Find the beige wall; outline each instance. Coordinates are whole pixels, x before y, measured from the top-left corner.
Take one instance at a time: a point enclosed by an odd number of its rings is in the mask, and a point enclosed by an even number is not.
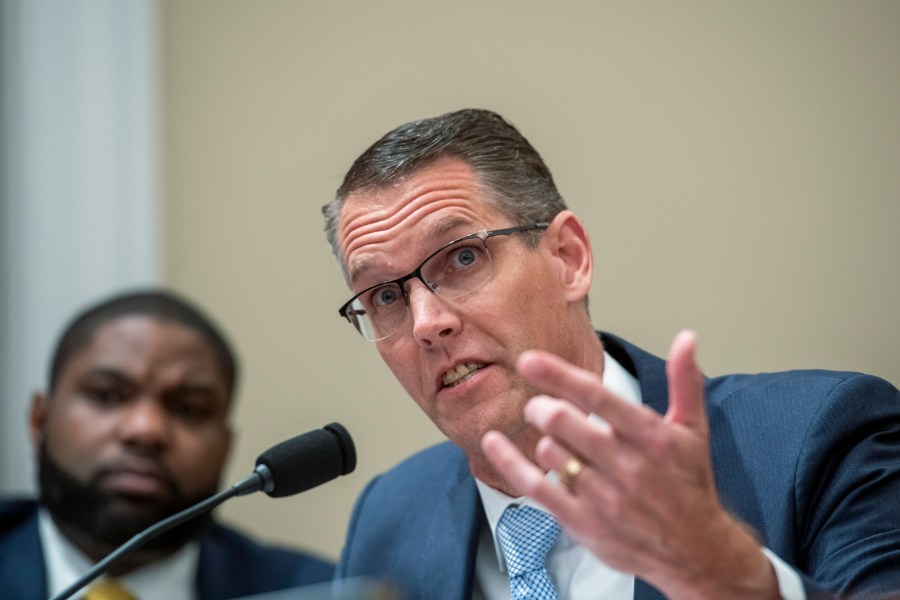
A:
[[[349,296],[323,237],[320,211],[354,158],[378,136],[404,121],[469,106],[493,108],[517,124],[544,155],[572,209],[583,218],[592,237],[598,266],[591,303],[595,324],[663,354],[676,330],[689,326],[699,331],[701,361],[709,374],[816,366],[866,370],[900,383],[900,234],[900,2],[481,2],[173,1],[163,4],[166,176],[166,279],[202,302],[226,324],[242,354],[245,375],[236,420],[240,433],[229,480],[249,471],[257,453],[278,440],[337,420],[348,426],[360,456],[357,473],[295,498],[272,500],[263,496],[234,499],[221,513],[264,538],[301,544],[336,558],[354,497],[369,478],[439,436],[393,380],[374,350],[337,317],[336,308]]]

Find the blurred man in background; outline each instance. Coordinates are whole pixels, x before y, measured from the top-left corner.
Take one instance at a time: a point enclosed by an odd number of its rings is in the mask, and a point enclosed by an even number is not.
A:
[[[140,531],[218,492],[233,436],[229,420],[238,374],[236,359],[226,339],[213,322],[187,301],[167,291],[149,290],[115,297],[93,306],[77,316],[61,335],[53,356],[47,392],[34,395],[30,413],[30,432],[38,465],[39,501],[0,501],[0,578],[4,598],[45,600],[73,583],[96,563]],[[326,561],[286,549],[261,547],[246,537],[216,523],[208,513],[155,538],[116,566],[96,587],[118,586],[140,600],[225,599],[330,580],[334,567]]]

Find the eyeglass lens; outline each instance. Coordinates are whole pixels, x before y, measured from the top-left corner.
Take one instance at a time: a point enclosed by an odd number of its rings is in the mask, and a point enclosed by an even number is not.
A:
[[[475,237],[457,241],[440,250],[426,260],[419,269],[418,276],[432,291],[446,298],[451,299],[473,291],[488,281],[491,276],[491,261],[485,243],[481,238]],[[346,310],[357,328],[367,339],[376,340],[386,337],[401,327],[405,321],[408,309],[404,291],[400,283],[392,282],[371,289],[355,299]]]

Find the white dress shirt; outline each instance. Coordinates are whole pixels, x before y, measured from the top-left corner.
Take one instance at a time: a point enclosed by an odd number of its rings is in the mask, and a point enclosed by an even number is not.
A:
[[[564,530],[547,555],[546,567],[554,583],[560,600],[633,600],[635,576],[610,568],[587,549],[577,544]],[[508,504],[527,505],[546,511],[544,507],[526,497],[512,498],[476,479],[476,483],[489,525],[481,532],[476,559],[476,585],[472,600],[510,600],[510,593],[504,557],[496,538],[496,525]],[[618,396],[635,404],[642,404],[642,397],[638,381],[606,352],[604,358],[603,384]],[[762,549],[774,568],[783,600],[807,600],[799,574],[767,549]],[[556,480],[556,474],[551,471],[547,477]]]
[[[133,595],[141,600],[193,600],[195,596],[195,584],[199,555],[199,544],[191,541],[170,557],[133,571],[116,579]],[[95,565],[60,532],[46,510],[42,508],[39,512],[39,531],[44,557],[49,596],[58,594],[89,571]]]

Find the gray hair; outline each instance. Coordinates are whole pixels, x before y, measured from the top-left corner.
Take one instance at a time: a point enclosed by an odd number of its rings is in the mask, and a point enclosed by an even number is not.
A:
[[[439,116],[415,121],[399,126],[385,135],[371,146],[353,163],[332,201],[322,207],[327,238],[337,259],[346,270],[339,246],[337,229],[343,205],[349,195],[356,192],[378,190],[445,158],[457,158],[471,166],[488,193],[488,200],[518,224],[549,222],[567,206],[557,189],[550,171],[538,153],[518,130],[496,113],[480,109],[464,109]],[[532,246],[536,244],[537,236],[526,234],[525,238]]]

